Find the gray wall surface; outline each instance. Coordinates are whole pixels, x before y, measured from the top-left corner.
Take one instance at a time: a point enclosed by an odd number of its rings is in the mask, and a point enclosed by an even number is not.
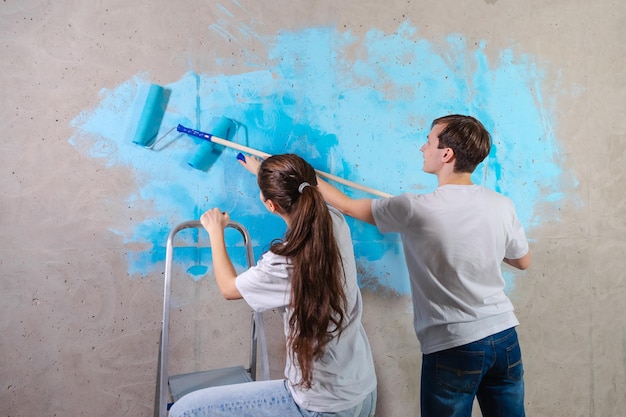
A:
[[[213,117],[226,107],[209,100],[210,92],[228,98],[231,111],[262,89],[267,107],[279,79],[295,72],[295,97],[279,97],[292,111],[290,120],[321,120],[327,102],[337,130],[380,117],[384,138],[358,137],[375,145],[358,147],[343,136],[318,142],[318,152],[335,151],[328,169],[395,194],[429,187],[412,185],[408,173],[419,171],[420,147],[431,119],[448,110],[474,110],[488,117],[500,151],[511,152],[494,160],[503,168],[499,184],[523,211],[534,264],[523,274],[503,265],[520,324],[519,331],[524,357],[528,416],[621,416],[626,408],[626,220],[624,176],[626,127],[625,47],[626,3],[619,1],[436,1],[251,1],[80,1],[6,0],[0,4],[1,91],[0,160],[0,414],[8,416],[152,416],[163,293],[163,253],[150,246],[177,222],[196,217],[216,201],[248,221],[258,255],[279,232],[273,225],[256,224],[258,194],[245,172],[224,158],[205,177],[185,171],[185,163],[171,162],[173,153],[136,150],[113,140],[130,141],[141,107],[140,92],[149,83],[172,86],[170,117],[200,112]],[[365,302],[364,322],[374,353],[379,383],[378,417],[418,416],[421,353],[413,330],[411,305],[400,261],[394,270],[389,257],[373,259],[379,237],[359,223],[353,223]],[[172,367],[183,371],[208,362],[223,364],[246,361],[248,314],[245,304],[221,300],[210,277],[195,281],[176,271],[174,303],[172,355],[183,359]],[[270,337],[272,377],[281,377],[284,352],[280,323],[274,311],[266,316]],[[334,78],[329,87],[305,88],[326,72],[310,59],[318,46],[333,64]],[[163,202],[157,192],[163,184],[193,187],[195,197]],[[537,119],[542,134],[525,144],[506,142],[506,128],[525,133]],[[461,80],[473,78],[471,91],[452,83],[437,68],[448,69]],[[257,117],[260,132],[282,127],[279,122]],[[160,231],[134,239],[144,223]],[[358,107],[349,96],[371,86]],[[294,139],[285,148],[298,151],[307,149]],[[388,284],[380,271],[393,268]],[[349,167],[350,161],[363,165],[362,173]],[[391,117],[404,111],[408,116],[400,122]],[[506,80],[524,80],[524,90]],[[397,240],[380,241],[397,249]],[[325,160],[311,151],[316,163]],[[108,134],[110,128],[126,134]]]

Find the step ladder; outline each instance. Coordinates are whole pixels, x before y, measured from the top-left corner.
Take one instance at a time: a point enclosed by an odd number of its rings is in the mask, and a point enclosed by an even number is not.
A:
[[[163,305],[163,315],[159,349],[155,400],[154,417],[167,417],[169,408],[173,403],[188,393],[204,388],[248,382],[256,380],[269,380],[269,364],[265,336],[263,317],[262,313],[251,311],[250,352],[248,366],[237,366],[173,375],[169,375],[168,368],[170,321],[170,309],[171,279],[175,236],[181,231],[187,229],[203,229],[200,221],[186,221],[176,226],[169,234],[166,247]],[[230,221],[226,227],[237,230],[242,237],[245,250],[246,262],[248,268],[254,265],[254,260],[251,241],[248,232],[239,222]],[[259,368],[261,375],[257,379],[257,362],[260,358]]]

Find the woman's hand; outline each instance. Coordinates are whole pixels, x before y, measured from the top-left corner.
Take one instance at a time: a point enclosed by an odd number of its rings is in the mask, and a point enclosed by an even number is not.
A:
[[[255,175],[256,176],[257,175],[262,161],[258,158],[254,156],[250,155],[245,156],[245,161],[239,160],[239,163],[251,173]]]
[[[214,208],[207,211],[201,216],[200,221],[202,225],[209,234],[210,235],[217,233],[222,233],[225,228],[230,221],[230,217],[228,213],[222,213],[218,208]]]

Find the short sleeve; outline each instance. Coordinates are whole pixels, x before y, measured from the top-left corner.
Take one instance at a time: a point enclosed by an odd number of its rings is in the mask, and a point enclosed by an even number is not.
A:
[[[290,266],[284,256],[280,256],[270,252],[266,252],[257,264],[239,275],[236,279],[235,283],[237,288],[244,299],[250,306],[254,310],[260,312],[289,305],[290,295]]]
[[[381,233],[400,232],[405,229],[407,222],[410,217],[411,205],[409,198],[406,194],[401,194],[403,195],[388,198],[372,200],[372,213],[376,226]]]

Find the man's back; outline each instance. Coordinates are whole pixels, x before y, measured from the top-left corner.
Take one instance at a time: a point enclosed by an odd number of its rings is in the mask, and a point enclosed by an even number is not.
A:
[[[484,187],[475,185],[444,185],[431,193],[422,195],[406,194],[390,199],[373,201],[372,209],[376,224],[381,232],[397,232],[401,233],[411,284],[415,314],[415,328],[424,353],[432,352],[465,344],[518,324],[513,312],[513,306],[504,292],[505,285],[501,272],[501,262],[506,257],[516,258],[524,255],[528,249],[523,229],[517,220],[513,206],[509,199]]]

